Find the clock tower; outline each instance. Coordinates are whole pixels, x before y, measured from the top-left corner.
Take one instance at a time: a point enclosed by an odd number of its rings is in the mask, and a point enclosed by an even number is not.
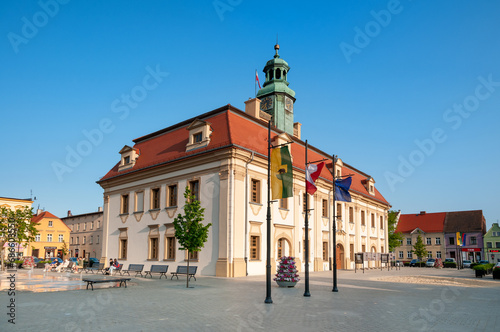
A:
[[[272,124],[277,128],[286,132],[292,136],[294,133],[293,111],[295,99],[295,92],[288,87],[289,83],[287,80],[287,76],[290,69],[287,62],[280,58],[278,53],[279,47],[277,43],[274,48],[275,52],[274,58],[268,61],[263,70],[265,74],[265,81],[262,88],[258,91],[257,96],[261,101],[260,109],[272,116]]]

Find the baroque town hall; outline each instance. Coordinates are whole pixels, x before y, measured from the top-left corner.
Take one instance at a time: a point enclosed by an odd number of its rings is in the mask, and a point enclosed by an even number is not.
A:
[[[189,186],[205,209],[204,223],[212,223],[205,247],[190,257],[202,275],[229,277],[265,274],[266,238],[271,237],[273,271],[280,256],[295,256],[299,270],[304,270],[304,204],[306,198],[310,201],[309,234],[311,271],[329,270],[333,267],[332,225],[332,165],[335,176],[352,175],[351,196],[353,202],[337,202],[335,207],[337,216],[337,268],[354,268],[354,252],[388,253],[387,213],[390,205],[378,191],[373,178],[339,159],[333,166],[332,155],[309,145],[308,161],[327,159],[327,164],[316,183],[318,190],[313,196],[305,194],[305,142],[301,140],[301,124],[294,121],[295,92],[288,86],[289,64],[280,57],[276,44],[274,57],[264,66],[265,82],[255,98],[245,101],[245,111],[227,105],[133,140],[134,146],[125,145],[120,151],[121,159],[98,183],[104,190],[103,259],[116,258],[122,263],[143,263],[146,269],[153,264],[168,264],[174,271],[177,265],[185,265],[186,253],[178,249],[173,222],[174,218],[183,211],[185,186]],[[271,139],[274,146],[291,140],[290,148],[293,162],[293,196],[272,204],[272,223],[271,234],[266,234],[268,121],[272,121]]]

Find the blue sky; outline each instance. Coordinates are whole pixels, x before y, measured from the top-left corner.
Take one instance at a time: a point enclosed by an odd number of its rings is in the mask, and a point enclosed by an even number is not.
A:
[[[296,93],[295,120],[302,123],[302,138],[372,176],[378,188],[394,208],[409,213],[482,209],[489,226],[500,218],[500,206],[498,198],[500,157],[499,149],[500,51],[498,41],[500,3],[496,1],[409,1],[332,2],[223,0],[217,1],[42,1],[3,1],[0,5],[0,60],[2,64],[0,79],[1,138],[4,143],[1,166],[0,196],[27,198],[32,190],[37,199],[34,204],[61,217],[70,209],[75,214],[95,211],[102,203],[102,189],[96,183],[119,159],[118,151],[133,139],[229,103],[243,110],[245,100],[254,96],[254,72],[257,68],[263,81],[262,68],[274,53],[273,46],[279,33],[280,54],[291,66],[289,77],[290,86]],[[121,96],[134,93],[139,102],[126,104]],[[144,89],[144,77],[155,71],[157,80],[147,82],[148,89]],[[72,150],[83,152],[75,158]]]

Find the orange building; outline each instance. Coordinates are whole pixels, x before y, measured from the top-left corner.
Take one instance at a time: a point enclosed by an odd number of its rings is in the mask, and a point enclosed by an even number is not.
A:
[[[44,211],[32,217],[32,221],[39,233],[36,237],[35,242],[29,243],[28,255],[29,255],[41,258],[54,257],[58,257],[63,258],[63,247],[65,246],[69,253],[70,228],[56,216],[46,211]]]

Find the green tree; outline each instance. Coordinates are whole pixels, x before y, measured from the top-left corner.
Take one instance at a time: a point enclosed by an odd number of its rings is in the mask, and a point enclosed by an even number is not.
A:
[[[419,234],[417,238],[417,240],[414,246],[412,247],[415,248],[411,251],[418,257],[419,261],[422,261],[422,258],[427,256],[427,253],[426,246],[423,242],[421,235]]]
[[[67,254],[68,254],[69,250],[65,241],[63,239],[63,244],[61,249],[63,258],[64,259]]]
[[[185,199],[186,199],[184,207],[184,215],[179,214],[174,220],[175,235],[180,245],[180,250],[187,250],[188,253],[187,266],[189,272],[190,253],[194,252],[199,252],[208,238],[208,233],[209,227],[213,224],[209,223],[206,226],[202,224],[204,217],[204,208],[201,208],[200,203],[190,191],[189,187],[186,187],[184,195]],[[187,289],[189,286],[189,273],[187,276]]]
[[[21,244],[25,242],[29,243],[34,241],[35,237],[38,233],[36,228],[31,221],[33,215],[31,207],[26,206],[21,209],[12,210],[6,207],[1,207],[0,212],[0,231],[1,265],[2,271],[4,267],[4,244],[7,242],[14,242],[8,240],[14,240],[16,243]]]
[[[403,241],[403,234],[399,232],[396,232],[396,227],[397,219],[399,212],[400,211],[390,210],[388,213],[388,234],[389,250],[390,252],[394,252],[395,248],[399,247],[401,244],[402,239]]]

